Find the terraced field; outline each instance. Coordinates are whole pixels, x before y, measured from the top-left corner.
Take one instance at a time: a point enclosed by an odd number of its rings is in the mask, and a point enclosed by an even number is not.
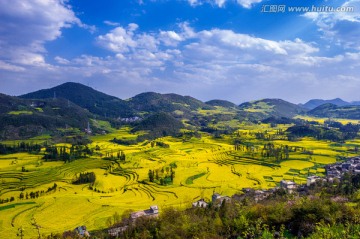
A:
[[[258,125],[243,124],[235,134],[241,135],[242,140],[254,146],[248,150],[234,150],[233,135],[226,135],[221,138],[213,138],[204,133],[201,138],[192,138],[186,142],[179,138],[166,137],[157,140],[169,145],[169,149],[157,146],[151,147],[151,142],[143,142],[133,145],[121,145],[110,142],[112,138],[134,139],[138,136],[131,133],[129,128],[113,129],[110,134],[94,136],[89,147],[93,149],[98,148],[93,156],[68,163],[58,162],[44,162],[41,155],[35,155],[24,153],[0,156],[0,199],[14,197],[14,202],[0,204],[0,238],[16,238],[16,233],[21,226],[24,230],[25,238],[37,238],[38,232],[35,225],[40,226],[40,233],[45,234],[69,230],[83,224],[92,230],[106,227],[107,218],[116,212],[120,214],[127,210],[140,210],[156,204],[161,208],[173,206],[184,208],[189,207],[194,200],[201,198],[210,199],[213,192],[229,195],[235,194],[245,187],[262,188],[274,187],[283,179],[293,180],[297,183],[304,183],[308,175],[324,175],[323,165],[336,162],[338,156],[348,156],[355,155],[351,149],[360,144],[359,139],[340,144],[306,138],[295,142],[280,140],[273,140],[275,147],[286,145],[303,149],[296,151],[291,151],[288,158],[280,160],[261,156],[261,150],[266,142],[256,139],[252,133],[267,130],[269,134],[274,134],[277,129],[287,127],[271,128],[266,124]],[[165,171],[172,165],[175,175],[172,184],[166,185],[149,181],[149,170]],[[70,182],[81,172],[95,172],[96,180],[91,189],[87,184],[75,185]],[[37,191],[45,191],[39,198],[19,199],[20,192],[28,193]],[[120,150],[126,154],[126,161],[117,160],[116,155]],[[46,192],[55,182],[57,186],[55,191]],[[110,127],[103,122],[98,122],[105,127]],[[26,171],[21,171],[24,166]]]

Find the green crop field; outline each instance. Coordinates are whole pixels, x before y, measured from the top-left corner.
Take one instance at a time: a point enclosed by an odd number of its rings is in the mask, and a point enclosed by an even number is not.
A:
[[[42,159],[43,150],[40,154],[22,153],[0,155],[0,199],[15,197],[13,201],[0,205],[0,238],[16,238],[16,233],[21,226],[24,231],[24,238],[37,238],[37,231],[34,223],[40,226],[40,233],[45,234],[70,230],[80,225],[85,225],[91,230],[105,228],[107,219],[116,212],[120,214],[128,210],[141,210],[155,204],[161,209],[172,206],[183,208],[189,207],[193,201],[202,198],[209,200],[214,192],[231,196],[246,187],[267,189],[276,186],[282,179],[293,180],[297,183],[305,183],[308,175],[324,175],[323,166],[337,161],[338,156],[351,156],[356,155],[352,149],[360,144],[359,139],[336,144],[329,141],[315,139],[306,137],[296,141],[281,139],[272,140],[274,147],[288,146],[293,149],[286,158],[279,159],[264,156],[263,148],[269,141],[257,139],[255,133],[266,131],[270,135],[276,135],[277,130],[286,129],[290,125],[283,125],[273,128],[266,124],[241,123],[233,120],[228,124],[237,125],[238,129],[233,135],[224,135],[217,138],[201,132],[201,138],[192,138],[185,140],[181,138],[167,137],[156,139],[170,147],[162,147],[147,141],[136,144],[126,145],[111,143],[112,139],[132,140],[142,133],[133,134],[128,127],[113,129],[107,122],[97,121],[96,123],[110,133],[91,137],[92,142],[87,146],[95,151],[92,156],[68,162],[59,161],[47,162]],[[149,169],[161,175],[168,175],[171,167],[175,174],[172,182],[162,186],[158,179],[150,183],[149,176]],[[76,185],[71,182],[81,173],[92,172],[96,175],[96,182],[91,186],[87,184]],[[36,191],[43,192],[38,198],[19,199],[20,192],[26,195]],[[233,140],[240,135],[243,145],[235,150]],[[121,150],[126,156],[125,162],[117,159],[117,155]],[[34,142],[48,140],[48,135],[41,138],[33,138]],[[71,144],[58,144],[69,151]],[[4,143],[11,145],[18,142],[8,141]],[[56,183],[56,189],[48,191]],[[206,115],[207,111],[200,112]]]

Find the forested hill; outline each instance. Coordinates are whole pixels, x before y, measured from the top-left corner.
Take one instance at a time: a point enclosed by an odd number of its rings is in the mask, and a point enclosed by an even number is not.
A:
[[[90,87],[77,83],[69,82],[49,89],[45,89],[23,95],[19,96],[20,98],[33,99],[63,98],[69,100],[74,103],[86,109],[95,114],[99,115],[103,117],[111,117],[113,118],[121,116],[125,117],[133,115],[133,111],[126,102],[116,97],[105,94],[101,92],[95,90]]]
[[[317,117],[355,119],[360,119],[360,106],[338,106],[331,104],[323,104],[309,111],[304,107],[279,99],[264,99],[244,103],[238,106],[228,101],[218,99],[204,102],[189,96],[184,96],[176,94],[163,94],[151,92],[142,93],[126,100],[111,96],[79,83],[69,82],[49,89],[45,89],[15,97],[0,94],[0,138],[17,138],[34,136],[48,132],[53,132],[59,129],[73,127],[83,131],[89,121],[92,125],[91,119],[108,120],[115,128],[124,124],[130,124],[134,127],[140,128],[138,120],[146,120],[155,114],[160,123],[163,119],[172,124],[166,123],[170,128],[174,122],[181,121],[185,123],[186,127],[207,132],[213,132],[218,127],[225,129],[219,122],[233,122],[250,121],[256,123],[269,119],[273,122],[292,122],[294,116],[305,114]],[[327,101],[316,100],[308,102],[319,103]],[[339,104],[344,102],[339,99],[335,99]],[[183,128],[178,125],[174,128]],[[164,112],[168,115],[160,115]]]
[[[25,101],[16,97],[14,97],[3,94],[0,93],[0,114],[6,113],[9,112],[13,110],[17,110],[18,105],[20,105]]]
[[[258,100],[244,103],[239,106],[242,110],[249,112],[258,112],[263,114],[267,116],[267,117],[271,116],[278,117],[286,117],[290,118],[295,116],[296,115],[305,113],[307,110],[300,106],[283,100],[281,99],[264,99],[262,100]]]
[[[172,113],[175,116],[190,119],[197,115],[199,110],[214,110],[219,107],[233,111],[238,111],[240,115],[251,115],[249,117],[261,120],[270,116],[277,117],[292,117],[307,111],[302,107],[280,99],[267,99],[243,103],[239,107],[229,101],[221,100],[212,100],[205,103],[199,100],[189,96],[183,96],[176,94],[163,94],[151,92],[147,92],[139,94],[129,99],[124,100],[102,93],[82,84],[69,82],[49,89],[45,89],[19,96],[22,98],[33,99],[64,98],[88,110],[93,113],[103,117],[118,118],[123,118],[135,116],[144,116],[162,112]]]
[[[61,128],[68,128],[85,129],[89,120],[93,117],[91,113],[75,104],[64,99],[31,100],[8,96],[0,94],[0,138],[5,139],[22,139],[56,131]]]
[[[33,99],[65,98],[86,109],[93,113],[103,117],[117,118],[119,117],[124,118],[139,115],[152,113],[165,112],[171,113],[175,111],[186,116],[199,109],[210,109],[214,107],[206,104],[201,101],[189,96],[183,96],[175,94],[162,94],[151,92],[142,93],[127,100],[123,100],[113,96],[108,95],[78,83],[69,82],[49,89],[45,89],[19,96],[20,98]]]
[[[314,116],[318,117],[333,118],[357,119],[360,119],[360,106],[353,105],[345,106],[337,106],[333,104],[328,103],[317,107],[314,109],[308,112],[308,114]]]
[[[148,137],[146,138],[152,138],[152,139],[160,137],[169,136],[176,136],[184,126],[182,122],[179,121],[169,114],[165,113],[157,113],[137,123],[133,129],[134,133],[136,131],[144,131],[148,132]]]
[[[200,109],[213,109],[214,107],[206,104],[201,101],[189,96],[183,96],[176,94],[163,94],[151,92],[145,92],[137,95],[127,100],[128,106],[135,111],[139,112],[156,113],[163,112],[179,114],[183,116],[188,118],[193,115]]]
[[[228,108],[237,108],[239,107],[235,104],[229,101],[216,99],[217,100],[212,100],[205,102],[207,104],[213,106],[218,106]]]
[[[303,105],[302,106],[307,109],[311,110],[319,106],[330,103],[338,106],[342,106],[351,105],[351,103],[345,101],[339,98],[334,99],[330,100],[314,99],[310,100]]]

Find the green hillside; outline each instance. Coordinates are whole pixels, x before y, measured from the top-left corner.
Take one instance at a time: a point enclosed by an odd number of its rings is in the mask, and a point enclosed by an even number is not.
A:
[[[142,113],[149,114],[163,112],[172,113],[179,116],[188,118],[194,114],[199,109],[213,109],[213,107],[204,103],[201,101],[196,99],[189,96],[183,96],[175,94],[163,94],[151,92],[146,92],[135,96],[127,100],[128,106],[135,111]]]
[[[218,106],[226,108],[237,108],[239,107],[235,104],[229,101],[216,99],[217,100],[212,100],[205,102],[207,104],[213,106]]]
[[[330,104],[324,104],[308,112],[308,114],[314,116],[319,117],[334,118],[355,119],[360,119],[360,106],[338,106],[328,103]]]
[[[19,96],[22,98],[31,99],[47,99],[56,97],[57,98],[63,98],[69,100],[74,103],[88,110],[92,113],[105,117],[114,117],[112,118],[131,116],[133,112],[129,107],[126,102],[116,97],[108,95],[78,83],[69,82],[49,89],[45,89],[23,95]]]
[[[326,104],[330,103],[335,105],[340,106],[352,105],[353,104],[348,102],[341,100],[343,99],[337,98],[335,99],[330,100],[314,99],[310,100],[303,105],[302,106],[307,109],[311,110],[315,108],[324,104]]]
[[[240,108],[241,109],[247,112],[254,113],[259,113],[265,118],[270,117],[268,116],[280,117],[284,117],[291,118],[298,114],[301,114],[306,112],[306,110],[300,106],[297,105],[280,99],[264,99],[262,100],[258,100],[244,103],[239,106]]]
[[[91,115],[88,111],[78,106],[63,99],[32,100],[22,99],[4,95],[0,95],[0,102],[1,107],[0,116],[0,139],[22,139],[37,136],[45,133],[49,133],[57,131],[60,129],[70,128],[85,129]]]
[[[150,138],[154,138],[168,136],[174,136],[179,133],[180,129],[184,128],[184,125],[179,121],[169,114],[165,113],[157,113],[153,115],[152,115],[138,123],[134,128],[133,130],[134,132],[139,131],[147,131],[148,133],[148,137]]]

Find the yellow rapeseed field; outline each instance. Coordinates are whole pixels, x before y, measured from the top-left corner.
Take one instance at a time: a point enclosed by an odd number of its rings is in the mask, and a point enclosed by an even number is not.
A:
[[[60,162],[45,162],[37,155],[22,153],[0,156],[0,199],[14,197],[14,201],[10,203],[0,204],[0,238],[16,238],[16,233],[21,226],[24,230],[24,238],[37,238],[37,231],[32,223],[41,226],[40,233],[45,234],[73,229],[77,226],[85,225],[91,230],[104,228],[109,217],[116,212],[120,214],[128,210],[141,210],[155,204],[161,209],[172,206],[183,208],[189,207],[193,201],[203,198],[209,200],[214,192],[230,196],[247,187],[260,189],[274,187],[283,179],[293,180],[297,183],[305,183],[307,175],[324,175],[323,165],[336,162],[338,156],[355,155],[351,149],[360,144],[360,140],[355,140],[342,144],[335,144],[331,142],[305,138],[299,141],[274,140],[272,143],[277,147],[287,145],[303,149],[289,154],[289,158],[279,161],[261,156],[263,145],[269,142],[256,139],[253,133],[266,131],[270,134],[275,134],[276,130],[288,127],[270,128],[268,124],[257,125],[241,123],[237,134],[214,138],[203,133],[201,138],[192,138],[188,140],[168,137],[156,139],[170,146],[169,148],[152,145],[150,141],[129,145],[121,145],[110,142],[113,138],[132,140],[138,136],[130,132],[130,128],[112,129],[110,134],[91,137],[92,143],[88,146],[96,151],[93,156],[68,163]],[[172,183],[167,185],[160,185],[159,181],[149,183],[149,170],[156,171],[163,176],[172,166],[176,176]],[[82,172],[95,172],[96,180],[91,189],[87,184],[75,185],[70,182]],[[21,186],[25,194],[37,191],[47,191],[54,183],[58,184],[56,190],[42,194],[39,198],[27,199],[19,199]],[[232,140],[240,134],[242,140],[252,145],[245,151],[235,151]],[[116,158],[119,151],[125,152],[126,160],[122,162]],[[105,128],[110,126],[100,121],[97,123]],[[11,184],[15,185],[15,190],[5,186]],[[58,144],[68,148],[72,145]],[[114,159],[103,159],[113,155]],[[23,166],[28,171],[22,172]]]

